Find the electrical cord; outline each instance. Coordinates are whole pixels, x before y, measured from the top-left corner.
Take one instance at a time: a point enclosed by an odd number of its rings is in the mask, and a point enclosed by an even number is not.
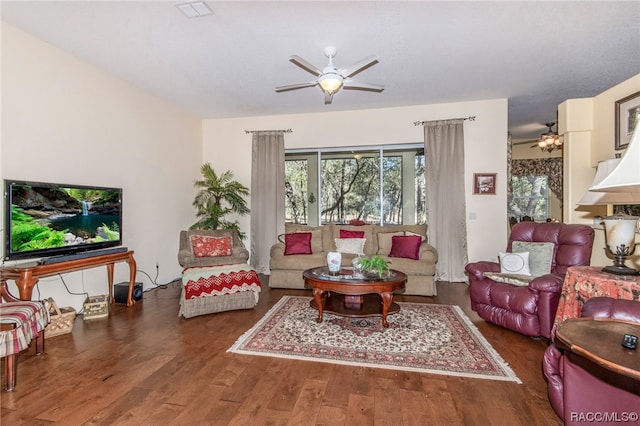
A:
[[[79,293],[71,291],[66,283],[62,274],[58,274],[58,276],[62,283],[68,293],[68,294],[78,296],[84,296],[84,300],[86,300],[89,296],[90,295],[86,292]],[[41,300],[41,293],[39,287],[39,282],[34,286],[37,292],[37,300]],[[82,314],[84,309],[84,305],[83,307],[78,313],[78,315]]]
[[[155,286],[155,288],[166,289],[168,288],[167,284],[158,284],[157,281],[159,274],[159,267],[160,266],[156,265],[156,273],[155,278],[151,278],[151,277],[148,273],[143,270],[139,269],[135,272],[139,273],[138,272],[143,274],[148,277],[149,281],[150,280],[151,284]]]
[[[59,277],[62,283],[69,294],[74,295],[80,295],[85,297],[85,299],[90,296],[89,295],[87,292],[77,293],[70,291],[70,290],[66,283],[62,274],[58,274]]]

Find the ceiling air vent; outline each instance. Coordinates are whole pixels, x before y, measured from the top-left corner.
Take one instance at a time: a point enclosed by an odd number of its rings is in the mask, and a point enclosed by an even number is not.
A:
[[[176,5],[176,6],[186,17],[191,18],[199,17],[213,14],[212,10],[202,1],[198,1],[194,2],[190,2]]]

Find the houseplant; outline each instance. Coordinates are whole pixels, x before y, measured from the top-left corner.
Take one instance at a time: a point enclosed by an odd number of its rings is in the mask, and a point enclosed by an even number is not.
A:
[[[218,175],[208,162],[201,166],[202,179],[195,181],[194,186],[199,190],[193,202],[198,220],[189,229],[228,229],[235,230],[242,239],[246,236],[240,231],[238,221],[230,221],[224,218],[230,214],[247,215],[250,211],[244,197],[249,196],[249,189],[237,181],[233,179],[233,172],[228,170]]]
[[[358,268],[364,272],[370,274],[376,274],[379,278],[383,277],[385,273],[388,273],[390,269],[388,263],[385,259],[378,255],[375,255],[371,257],[364,257],[359,259],[358,264]]]

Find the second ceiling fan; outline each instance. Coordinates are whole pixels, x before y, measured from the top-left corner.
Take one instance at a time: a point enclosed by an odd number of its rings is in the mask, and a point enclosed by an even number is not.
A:
[[[335,93],[342,88],[349,90],[359,90],[379,92],[383,91],[384,87],[380,85],[362,82],[351,78],[362,71],[378,63],[378,59],[374,56],[370,56],[346,68],[338,69],[333,63],[333,59],[336,54],[336,48],[331,46],[325,48],[324,53],[329,59],[329,64],[321,70],[297,55],[291,55],[290,61],[301,68],[318,77],[317,79],[312,81],[276,87],[277,93],[309,87],[319,86],[325,95],[325,104],[330,104]]]

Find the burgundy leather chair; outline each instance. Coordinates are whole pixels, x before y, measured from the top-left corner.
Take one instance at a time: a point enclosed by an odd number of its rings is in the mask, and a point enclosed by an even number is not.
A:
[[[564,356],[562,351],[552,344],[546,349],[543,360],[543,371],[548,383],[548,391],[549,399],[554,410],[566,425],[580,424],[578,415],[588,413],[620,413],[638,412],[640,408],[640,384],[629,379],[628,383],[618,378],[619,386],[615,386],[593,375]],[[640,323],[640,302],[604,297],[597,297],[588,300],[583,307],[581,317],[606,318]]]
[[[594,230],[588,225],[553,223],[546,222],[540,223],[527,221],[518,223],[512,227],[506,251],[511,252],[513,241],[536,242],[551,242],[555,245],[551,267],[551,273],[537,277],[524,286],[498,282],[484,276],[485,272],[500,272],[499,262],[483,261],[466,264],[465,269],[469,275],[471,308],[487,321],[529,336],[550,338],[553,324],[566,271],[571,266],[589,266],[594,236]]]

